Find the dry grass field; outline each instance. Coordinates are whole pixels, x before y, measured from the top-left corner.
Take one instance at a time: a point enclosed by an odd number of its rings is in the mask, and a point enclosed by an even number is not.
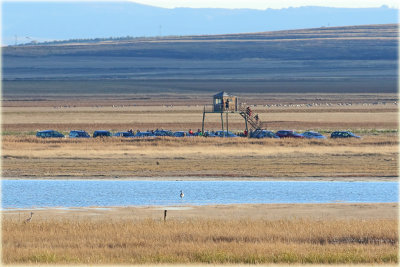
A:
[[[178,263],[182,264],[195,263],[241,263],[246,264],[263,263],[358,264],[397,264],[398,236],[397,221],[398,203],[335,203],[333,204],[248,204],[172,207],[120,207],[100,208],[94,207],[62,209],[36,209],[32,222],[24,225],[23,221],[29,214],[28,210],[3,210],[3,262],[9,264],[131,264]],[[163,221],[163,209],[168,209],[167,221]]]
[[[344,179],[367,179],[371,177],[379,177],[386,180],[395,180],[397,176],[398,158],[398,140],[396,136],[367,136],[360,140],[316,140],[270,139],[258,140],[241,138],[233,139],[222,139],[195,137],[178,138],[132,139],[111,138],[105,139],[66,139],[46,140],[23,136],[4,136],[3,141],[3,177],[71,178],[75,177],[96,178],[163,177],[217,177],[224,178],[247,177],[260,177],[264,179],[285,178],[295,179],[303,177],[307,179],[314,177]]]
[[[366,264],[398,263],[398,244],[397,223],[396,219],[336,220],[293,219],[285,220],[257,220],[245,219],[241,220],[221,219],[190,219],[184,220],[174,219],[163,222],[159,220],[147,219],[137,221],[127,220],[83,220],[52,219],[44,221],[36,221],[26,224],[13,220],[3,220],[3,263],[23,263],[106,264],[205,263],[213,264],[224,263],[239,263],[252,264],[269,263]]]

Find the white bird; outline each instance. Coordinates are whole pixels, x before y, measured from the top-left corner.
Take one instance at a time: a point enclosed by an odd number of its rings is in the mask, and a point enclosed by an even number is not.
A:
[[[180,198],[183,199],[184,195],[183,191],[181,189],[180,194]]]
[[[35,213],[31,212],[30,217],[25,220],[24,223],[28,223],[31,222],[32,218],[32,215]]]

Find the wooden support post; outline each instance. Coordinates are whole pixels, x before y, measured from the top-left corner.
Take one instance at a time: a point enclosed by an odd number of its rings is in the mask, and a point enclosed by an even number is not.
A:
[[[229,128],[228,124],[229,126],[228,121],[228,111],[226,114],[226,125],[227,133],[228,135]]]
[[[223,114],[221,111],[221,117],[222,131],[223,137],[225,137],[224,129],[223,118]]]
[[[167,210],[164,210],[164,223],[166,220],[167,214]]]
[[[247,116],[245,116],[245,127],[247,134],[246,138],[247,137],[249,137],[248,127]]]
[[[205,107],[204,105],[203,113],[202,128],[202,134],[204,137],[204,130],[205,116]]]

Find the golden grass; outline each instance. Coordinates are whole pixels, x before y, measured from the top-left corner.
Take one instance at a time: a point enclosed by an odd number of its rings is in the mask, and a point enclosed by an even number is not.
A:
[[[85,177],[118,177],[161,176],[165,177],[178,176],[213,176],[236,177],[244,176],[263,177],[308,177],[312,176],[329,177],[384,177],[397,175],[398,138],[394,136],[371,136],[358,140],[298,140],[290,139],[274,140],[270,139],[258,140],[241,138],[233,139],[207,138],[171,138],[139,139],[123,139],[117,138],[80,140],[76,139],[39,139],[35,137],[26,137],[4,136],[3,141],[3,177],[29,176],[34,177],[56,177],[60,176]]]
[[[384,219],[354,220],[323,220],[299,219],[270,221],[266,220],[243,220],[203,219],[169,220],[165,223],[159,220],[146,219],[142,220],[60,220],[54,219],[37,221],[27,224],[4,218],[3,223],[3,263],[77,263],[92,264],[123,263],[127,264],[146,263],[313,263],[398,263],[397,255],[398,245],[397,220]]]

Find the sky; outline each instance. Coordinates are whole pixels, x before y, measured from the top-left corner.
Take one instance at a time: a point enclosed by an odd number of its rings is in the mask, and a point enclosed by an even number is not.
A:
[[[157,0],[41,0],[3,0],[2,11],[0,43],[4,45],[58,40],[131,36],[137,37],[150,36],[217,34],[248,32],[256,32],[320,27],[394,23],[398,22],[398,8],[392,0],[349,0],[345,1],[339,0],[278,0]],[[176,7],[190,7],[194,9],[180,9]],[[212,9],[196,9],[194,8],[214,8]],[[381,8],[383,5],[391,8]]]
[[[349,8],[372,7],[379,7],[383,5],[394,8],[399,8],[400,5],[398,0],[131,0],[132,2],[147,4],[160,7],[169,8],[180,7],[203,8],[237,8],[264,9],[271,8],[276,9],[292,7],[309,6],[348,7]]]
[[[312,6],[340,7],[351,8],[355,8],[380,7],[384,5],[393,8],[400,8],[400,1],[396,0],[122,0],[166,8],[186,7],[195,8],[223,8],[234,9],[241,8],[258,9],[262,10],[270,8],[275,9],[287,8],[291,7]],[[105,2],[119,1],[117,0],[46,0],[53,2]],[[4,2],[37,2],[37,0],[4,0]]]

